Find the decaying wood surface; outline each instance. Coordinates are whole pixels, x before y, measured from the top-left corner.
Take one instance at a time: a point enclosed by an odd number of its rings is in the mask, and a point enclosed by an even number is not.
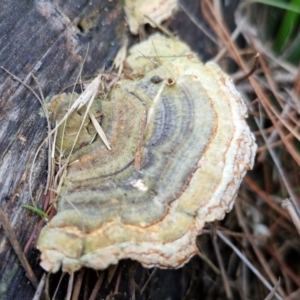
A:
[[[125,36],[130,36],[127,30],[121,1],[111,0],[69,0],[63,1],[55,0],[19,1],[17,6],[14,1],[2,0],[0,6],[0,64],[38,92],[36,83],[31,75],[36,75],[47,103],[53,96],[74,83],[80,71],[85,55],[88,51],[82,74],[83,79],[93,78],[101,68],[110,66]],[[0,69],[0,206],[6,214],[13,229],[36,275],[40,279],[44,271],[39,267],[39,253],[35,248],[36,237],[27,245],[29,239],[35,227],[40,221],[40,217],[23,208],[23,204],[31,205],[29,190],[29,173],[35,153],[47,134],[47,123],[38,100],[27,88]],[[180,299],[182,295],[197,294],[201,286],[213,284],[207,281],[198,266],[194,264],[195,258],[185,268],[178,270],[157,270],[148,286],[148,292],[144,293],[148,299]],[[0,228],[0,299],[32,299],[35,289],[30,283],[2,228]],[[216,49],[191,22],[184,12],[179,11],[175,18],[166,23],[197,51],[202,51],[206,44],[206,54],[202,53],[202,57],[207,58],[216,54]],[[115,274],[116,281],[121,280],[120,289],[125,291],[120,299],[129,299],[129,295],[138,287],[142,289],[152,271],[142,268],[139,264],[130,262],[121,263]],[[45,198],[43,194],[47,175],[47,148],[43,147],[34,166],[34,170],[31,184],[34,198],[38,206],[42,208]],[[199,1],[189,1],[184,2],[189,11],[200,12]],[[93,286],[97,278],[96,273],[90,273],[84,280]],[[106,296],[116,290],[114,285],[106,287]],[[59,277],[55,277],[50,284],[55,285]],[[201,278],[195,287],[191,281]],[[58,294],[56,298],[61,299],[64,295]],[[66,280],[61,284],[66,286]],[[136,283],[132,282],[135,277]],[[95,278],[90,278],[94,274]]]
[[[106,1],[93,1],[92,6],[89,1],[80,0],[76,1],[22,1],[16,6],[10,1],[1,2],[1,42],[0,65],[4,67],[37,90],[36,85],[30,74],[35,74],[47,100],[67,86],[75,82],[87,51],[88,55],[84,65],[83,78],[95,75],[105,64],[110,65],[119,47],[122,36],[126,34],[126,30],[122,6]],[[41,113],[41,107],[38,101],[28,89],[1,70],[0,75],[0,89],[1,93],[0,108],[0,153],[1,157],[0,176],[0,191],[1,207],[7,215],[19,241],[24,249],[26,243],[39,219],[36,215],[22,208],[22,204],[31,204],[29,192],[29,172],[35,152],[46,136],[47,128],[46,120]],[[29,283],[23,270],[1,228],[0,237],[1,242],[0,255],[0,299],[31,299],[34,292],[33,288]],[[32,182],[33,196],[41,208],[44,200],[43,192],[47,173],[47,152],[44,146],[34,167]],[[34,240],[26,254],[30,263],[40,277],[42,271],[38,265],[38,252],[34,249]]]

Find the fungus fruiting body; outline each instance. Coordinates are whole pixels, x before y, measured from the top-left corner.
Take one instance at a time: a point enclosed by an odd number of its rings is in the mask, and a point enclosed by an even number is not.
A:
[[[41,265],[48,271],[55,272],[62,266],[64,271],[73,272],[84,266],[96,269],[103,269],[121,259],[129,258],[140,262],[147,267],[177,268],[183,265],[197,252],[196,239],[206,222],[222,219],[232,207],[240,184],[247,170],[252,167],[256,150],[254,137],[245,121],[247,113],[246,105],[230,79],[215,63],[202,64],[186,45],[180,41],[157,34],[130,48],[127,65],[145,75],[134,80],[121,79],[110,92],[106,99],[95,99],[91,109],[94,113],[101,112],[101,124],[112,150],[107,149],[100,138],[92,139],[95,133],[91,122],[87,119],[72,153],[67,172],[58,196],[58,213],[43,229],[38,241],[38,247],[41,251]],[[67,120],[64,135],[59,129],[57,142],[64,155],[69,155],[74,135],[78,130],[83,117],[81,111],[74,111]],[[64,94],[57,96],[52,102],[53,119],[60,120],[66,112],[71,96]],[[173,84],[167,84],[170,77]]]

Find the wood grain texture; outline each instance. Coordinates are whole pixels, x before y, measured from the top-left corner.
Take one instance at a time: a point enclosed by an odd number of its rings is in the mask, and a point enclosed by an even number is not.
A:
[[[16,6],[12,1],[1,1],[0,41],[0,65],[4,67],[33,87],[36,86],[29,73],[36,75],[47,100],[67,86],[74,83],[78,74],[89,45],[89,50],[83,72],[83,79],[87,76],[93,76],[103,67],[110,64],[118,50],[121,37],[125,34],[124,17],[122,7],[116,3],[110,3],[106,1],[94,1],[92,6],[89,1],[22,1]],[[38,220],[37,216],[22,208],[22,204],[31,204],[29,192],[29,172],[35,152],[47,134],[47,127],[45,119],[42,115],[40,105],[36,98],[26,88],[16,81],[2,70],[0,70],[0,174],[0,194],[1,206],[7,215],[20,243],[24,247]],[[0,230],[0,299],[23,299],[26,294],[30,300],[34,290],[31,285],[27,283],[26,276],[1,228]],[[43,194],[47,171],[47,150],[43,148],[35,165],[32,183],[33,193],[38,205],[42,207],[44,199]],[[38,252],[34,249],[35,243],[32,243],[27,253],[30,262],[39,275],[42,271],[38,266]]]

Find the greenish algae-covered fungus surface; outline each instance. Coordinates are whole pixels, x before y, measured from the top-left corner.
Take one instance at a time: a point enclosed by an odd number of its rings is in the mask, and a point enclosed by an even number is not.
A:
[[[123,76],[110,91],[108,95],[95,100],[90,110],[94,114],[101,113],[100,122],[112,150],[107,148],[99,137],[93,138],[96,133],[91,121],[87,118],[71,156],[66,174],[58,196],[58,213],[43,229],[37,242],[41,253],[41,266],[48,271],[55,272],[62,266],[64,271],[73,272],[84,266],[96,269],[103,269],[123,259],[129,258],[140,262],[147,267],[176,268],[182,266],[197,252],[196,239],[206,222],[222,219],[232,207],[240,184],[247,170],[252,169],[256,148],[254,137],[245,121],[247,114],[246,105],[230,79],[215,63],[202,64],[186,45],[180,41],[157,34],[132,47],[126,60],[126,65],[131,67],[131,76]],[[71,114],[67,121],[63,137],[63,124],[58,132],[57,147],[62,147],[65,158],[70,152],[73,141],[83,117],[84,107]],[[61,94],[53,99],[51,107],[53,120],[61,120],[68,109],[71,95]]]

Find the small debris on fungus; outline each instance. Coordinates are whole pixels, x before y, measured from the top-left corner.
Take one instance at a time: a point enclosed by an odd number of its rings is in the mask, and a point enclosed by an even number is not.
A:
[[[150,81],[153,83],[157,84],[158,83],[162,82],[164,80],[158,76],[153,75],[155,76],[151,77]]]
[[[185,43],[157,34],[132,47],[126,60],[132,70],[143,69],[145,76],[135,80],[121,79],[110,93],[108,99],[95,99],[90,109],[92,113],[102,112],[101,126],[111,146],[110,152],[99,137],[89,143],[96,132],[91,122],[85,122],[73,151],[71,145],[84,114],[74,111],[68,118],[63,137],[61,128],[57,133],[57,142],[64,155],[71,154],[67,173],[63,180],[58,197],[58,214],[42,229],[37,246],[41,253],[41,265],[46,271],[57,272],[61,266],[64,271],[73,272],[84,266],[96,269],[104,269],[122,259],[128,258],[139,261],[145,267],[177,268],[183,265],[197,252],[196,237],[201,233],[205,223],[221,219],[231,210],[241,182],[247,170],[252,168],[256,150],[255,140],[245,120],[247,113],[246,105],[230,79],[217,65],[211,62],[203,64],[196,58]],[[63,94],[56,97],[52,102],[52,117],[59,122],[64,116],[72,95]],[[165,80],[156,84],[149,84],[154,75],[166,79],[171,77],[175,84],[166,87]],[[134,168],[137,150],[140,154],[139,169]],[[160,64],[153,64],[149,58],[158,55]]]

